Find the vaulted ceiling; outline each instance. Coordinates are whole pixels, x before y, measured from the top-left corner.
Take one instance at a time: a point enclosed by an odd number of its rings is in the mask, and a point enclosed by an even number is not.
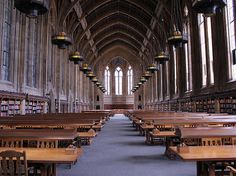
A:
[[[103,58],[105,53],[120,45],[127,50],[123,50],[130,53],[141,62],[147,63],[150,58],[150,51],[154,44],[153,38],[158,39],[161,34],[157,32],[160,28],[160,18],[170,19],[169,5],[167,0],[54,0],[54,4],[57,8],[58,26],[63,26],[63,30],[72,35],[74,42],[74,49],[81,51],[88,63],[95,64],[97,60]],[[168,27],[168,23],[166,22],[167,27]]]

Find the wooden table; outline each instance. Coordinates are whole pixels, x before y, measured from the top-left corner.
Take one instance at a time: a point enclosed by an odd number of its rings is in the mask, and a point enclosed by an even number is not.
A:
[[[26,140],[33,139],[44,139],[61,140],[72,140],[78,137],[77,131],[73,129],[0,129],[0,138],[13,138],[28,139]]]
[[[215,125],[217,124],[228,125],[228,126],[236,124],[236,118],[223,119],[217,118],[208,118],[204,119],[174,119],[176,120],[171,119],[155,121],[154,126],[156,126],[158,128],[165,128],[165,126],[172,126],[173,128],[181,126],[195,126],[193,127],[204,125]]]
[[[32,148],[0,148],[0,152],[7,150],[12,150],[21,151],[19,152],[25,151],[26,153],[26,158],[28,163],[35,164],[40,164],[44,166],[48,164],[49,164],[52,166],[53,170],[53,176],[56,176],[56,164],[70,164],[75,163],[79,155],[80,157],[82,153],[82,149],[78,148],[77,147],[77,152],[73,153],[70,154],[66,153],[65,148],[52,149]],[[41,175],[43,176],[47,176],[47,171],[44,169],[47,167],[41,167]]]
[[[185,128],[179,127],[181,128],[176,129],[176,135],[180,136],[182,138],[202,138],[207,137],[205,138],[214,137],[236,137],[236,127],[205,127],[189,128]]]
[[[210,139],[216,138],[221,139],[221,143],[224,145],[235,145],[236,143],[236,127],[206,127],[188,128],[184,128],[180,127],[176,129],[176,135],[180,137],[181,141],[188,145],[202,145],[202,141],[205,139]]]
[[[83,132],[78,132],[78,135],[80,139],[82,144],[91,144],[92,140],[92,138],[94,138],[97,134],[97,133]]]
[[[213,163],[217,161],[232,161],[236,160],[236,146],[232,145],[224,145],[220,146],[191,146],[183,147],[178,151],[177,147],[169,147],[170,152],[172,152],[178,156],[185,161],[196,161],[197,165],[197,176],[204,176],[207,174],[210,176],[215,176],[215,172]],[[207,168],[202,166],[207,163],[209,167]]]
[[[164,138],[167,143],[168,139],[168,138],[175,137],[176,137],[175,131],[161,131],[159,132],[154,134],[153,132],[150,132],[146,134],[146,143],[151,144],[153,144],[155,139]],[[166,147],[170,146],[166,144]]]

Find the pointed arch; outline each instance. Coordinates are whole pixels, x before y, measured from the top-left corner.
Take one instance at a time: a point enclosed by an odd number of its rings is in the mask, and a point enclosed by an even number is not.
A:
[[[110,70],[108,66],[106,66],[104,74],[105,80],[104,78],[105,82],[106,95],[110,95]]]
[[[122,95],[122,82],[123,74],[122,70],[119,66],[117,67],[116,67],[114,75],[115,77],[115,94],[118,95]]]
[[[128,67],[127,75],[127,79],[128,83],[127,82],[128,90],[127,88],[128,92],[127,91],[128,95],[132,95],[132,92],[131,92],[133,84],[133,70],[131,66]]]

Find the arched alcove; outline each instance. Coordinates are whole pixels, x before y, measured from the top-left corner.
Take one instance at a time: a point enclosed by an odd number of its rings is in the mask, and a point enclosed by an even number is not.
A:
[[[130,75],[127,73],[132,69],[132,65],[124,58],[120,56],[117,56],[109,60],[111,61],[105,65],[103,72],[103,77],[106,90],[107,89],[111,89],[104,94],[104,99],[103,97],[104,103],[104,108],[107,109],[129,109],[133,108],[134,102],[134,96],[129,90],[130,85],[127,84],[133,84],[133,80],[131,83],[130,79]],[[133,79],[133,74],[132,76],[132,81]]]

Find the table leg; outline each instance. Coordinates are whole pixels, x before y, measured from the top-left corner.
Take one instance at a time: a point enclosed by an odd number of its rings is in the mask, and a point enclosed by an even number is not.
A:
[[[208,170],[209,168],[209,176],[215,176],[215,165],[213,163],[209,163],[208,168],[209,166]]]
[[[215,165],[212,163],[208,163],[201,161],[197,161],[197,176],[215,176]]]
[[[52,165],[52,176],[56,176],[56,164],[54,162]]]
[[[47,168],[46,164],[42,164],[40,168],[41,176],[47,176]]]
[[[198,161],[196,162],[197,166],[197,176],[203,176],[201,175],[205,172],[203,172],[204,167],[203,166],[203,162],[202,161]]]

